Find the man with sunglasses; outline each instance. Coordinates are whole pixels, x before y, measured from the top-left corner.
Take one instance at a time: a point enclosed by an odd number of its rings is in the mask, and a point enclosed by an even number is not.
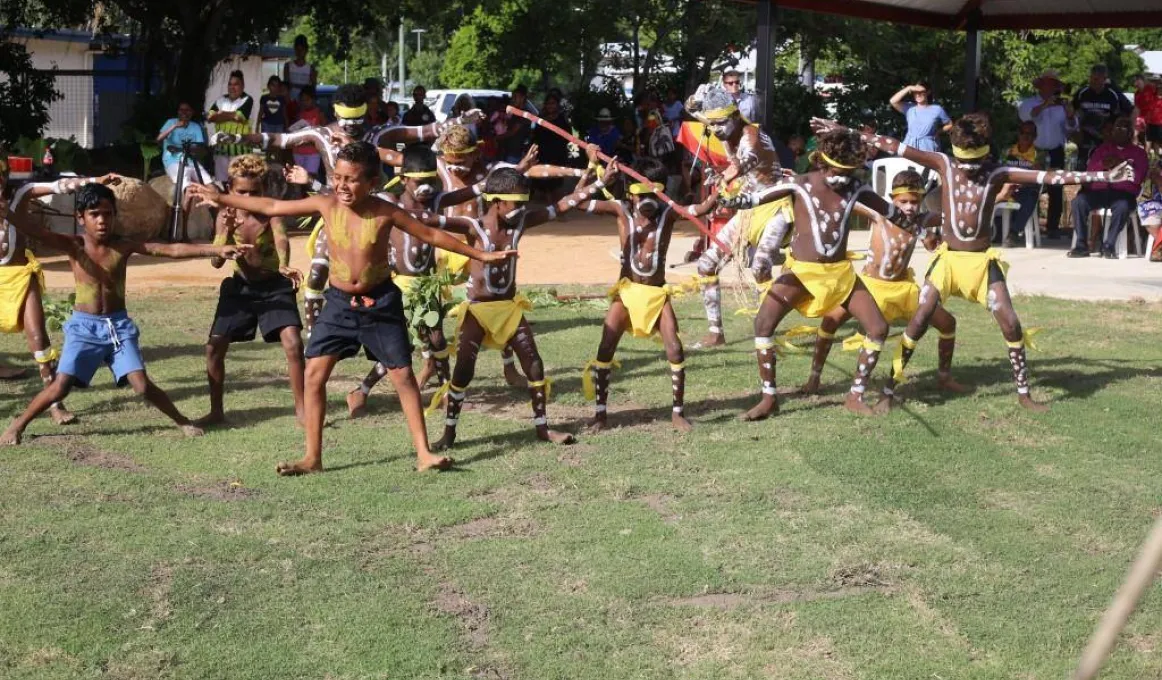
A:
[[[1115,244],[1130,215],[1136,208],[1136,200],[1149,173],[1149,162],[1145,150],[1132,142],[1133,126],[1131,118],[1123,116],[1114,120],[1112,127],[1101,130],[1106,141],[1090,153],[1086,172],[1106,171],[1128,161],[1133,168],[1133,178],[1117,182],[1094,182],[1085,186],[1072,203],[1076,244],[1067,254],[1071,258],[1088,257],[1089,216],[1092,210],[1106,208],[1110,209],[1110,228],[1101,246],[1101,256],[1107,259],[1116,259]]]
[[[759,122],[758,102],[754,94],[743,91],[742,76],[740,72],[731,70],[724,73],[722,81],[723,87],[732,97],[741,115],[746,122]]]

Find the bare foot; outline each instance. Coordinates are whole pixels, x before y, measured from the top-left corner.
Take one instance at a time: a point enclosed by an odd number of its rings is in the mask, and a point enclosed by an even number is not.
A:
[[[504,365],[504,376],[506,381],[509,386],[519,388],[527,388],[528,384],[526,378],[519,373],[514,363]]]
[[[971,387],[961,384],[956,381],[949,375],[942,376],[938,375],[937,380],[937,385],[939,389],[950,392],[957,393],[967,393],[972,391]]]
[[[280,462],[275,469],[280,476],[296,476],[320,472],[322,472],[323,468],[320,461],[312,463],[304,459],[296,463]]]
[[[548,430],[543,434],[539,431],[537,435],[539,439],[560,445],[566,445],[576,443],[576,438],[571,434],[552,430]]]
[[[819,394],[821,390],[821,383],[820,376],[815,375],[811,375],[806,382],[798,391],[800,394],[811,395]]]
[[[672,413],[672,423],[675,429],[683,433],[687,433],[692,431],[693,427],[689,420],[684,417],[684,415],[677,413]]]
[[[874,415],[881,414],[871,407],[863,400],[861,395],[849,392],[844,404],[844,407],[851,412],[860,415]]]
[[[27,368],[18,367],[0,366],[0,380],[12,380],[24,378],[27,374]]]
[[[604,415],[597,415],[587,423],[587,428],[589,432],[594,433],[600,432],[608,429],[607,417]]]
[[[22,444],[22,432],[9,427],[0,437],[0,446],[9,446]]]
[[[705,336],[693,345],[690,349],[703,349],[712,347],[721,346],[726,344],[724,334],[720,333],[712,333],[708,332]]]
[[[447,457],[434,455],[430,454],[417,454],[417,459],[416,472],[422,472],[433,469],[443,471],[451,468],[454,464],[454,459]]]
[[[195,421],[194,424],[200,427],[207,427],[221,424],[227,421],[223,413],[216,413],[212,412]]]
[[[204,431],[199,427],[192,423],[188,423],[179,427],[185,437],[200,437],[204,435]]]
[[[779,413],[779,406],[776,397],[771,395],[763,395],[759,403],[739,417],[742,421],[760,421]]]
[[[353,419],[364,417],[367,415],[366,405],[367,397],[359,387],[346,394],[346,399],[349,410],[349,417]]]
[[[77,417],[66,409],[63,405],[50,408],[50,415],[53,421],[58,425],[65,425],[70,424],[76,421]]]
[[[1018,395],[1018,401],[1021,406],[1030,411],[1038,413],[1044,413],[1050,410],[1049,406],[1035,401],[1027,394],[1025,395]]]
[[[443,451],[451,449],[454,445],[455,441],[455,434],[445,431],[444,435],[438,440],[430,445],[430,449],[433,451]]]

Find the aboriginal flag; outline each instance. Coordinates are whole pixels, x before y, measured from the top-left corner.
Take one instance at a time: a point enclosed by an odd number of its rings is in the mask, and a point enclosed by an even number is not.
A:
[[[676,142],[689,151],[691,155],[696,155],[699,162],[707,164],[716,169],[723,169],[729,165],[729,159],[726,151],[722,143],[707,131],[702,123],[690,121],[682,122],[680,131]]]

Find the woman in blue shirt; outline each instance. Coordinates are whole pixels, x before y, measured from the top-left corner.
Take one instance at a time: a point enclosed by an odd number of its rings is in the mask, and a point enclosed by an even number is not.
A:
[[[905,115],[908,127],[903,143],[923,151],[940,152],[940,146],[937,136],[939,132],[947,132],[951,127],[951,119],[940,105],[931,102],[928,84],[922,81],[914,85],[905,86],[891,98],[890,103],[894,109]],[[914,102],[904,102],[909,93],[913,96]]]
[[[170,119],[162,126],[156,141],[162,145],[162,162],[167,174],[175,184],[179,183],[178,173],[181,168],[181,157],[183,141],[205,146],[207,140],[202,125],[192,120],[194,110],[190,104],[184,101],[179,104],[177,118]],[[191,156],[186,163],[181,181],[183,185],[189,182],[202,183],[211,181],[213,176],[206,168],[198,163],[196,157]],[[196,173],[200,172],[200,178]]]

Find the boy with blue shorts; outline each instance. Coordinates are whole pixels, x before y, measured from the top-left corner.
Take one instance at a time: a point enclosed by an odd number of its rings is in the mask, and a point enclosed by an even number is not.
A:
[[[102,364],[109,367],[118,386],[131,385],[134,391],[171,418],[187,436],[200,436],[202,431],[176,409],[169,397],[148,378],[138,345],[139,331],[125,310],[125,275],[129,256],[138,253],[170,258],[219,257],[234,259],[248,251],[252,245],[210,246],[131,241],[113,234],[116,207],[114,193],[104,184],[90,183],[79,187],[76,193],[76,216],[83,232],[80,236],[59,234],[16,220],[17,229],[48,247],[61,251],[68,255],[76,284],[74,311],[64,327],[65,339],[55,379],[34,398],[28,407],[0,437],[0,444],[12,445],[21,443],[22,434],[30,421],[66,397],[74,386],[86,387]]]

